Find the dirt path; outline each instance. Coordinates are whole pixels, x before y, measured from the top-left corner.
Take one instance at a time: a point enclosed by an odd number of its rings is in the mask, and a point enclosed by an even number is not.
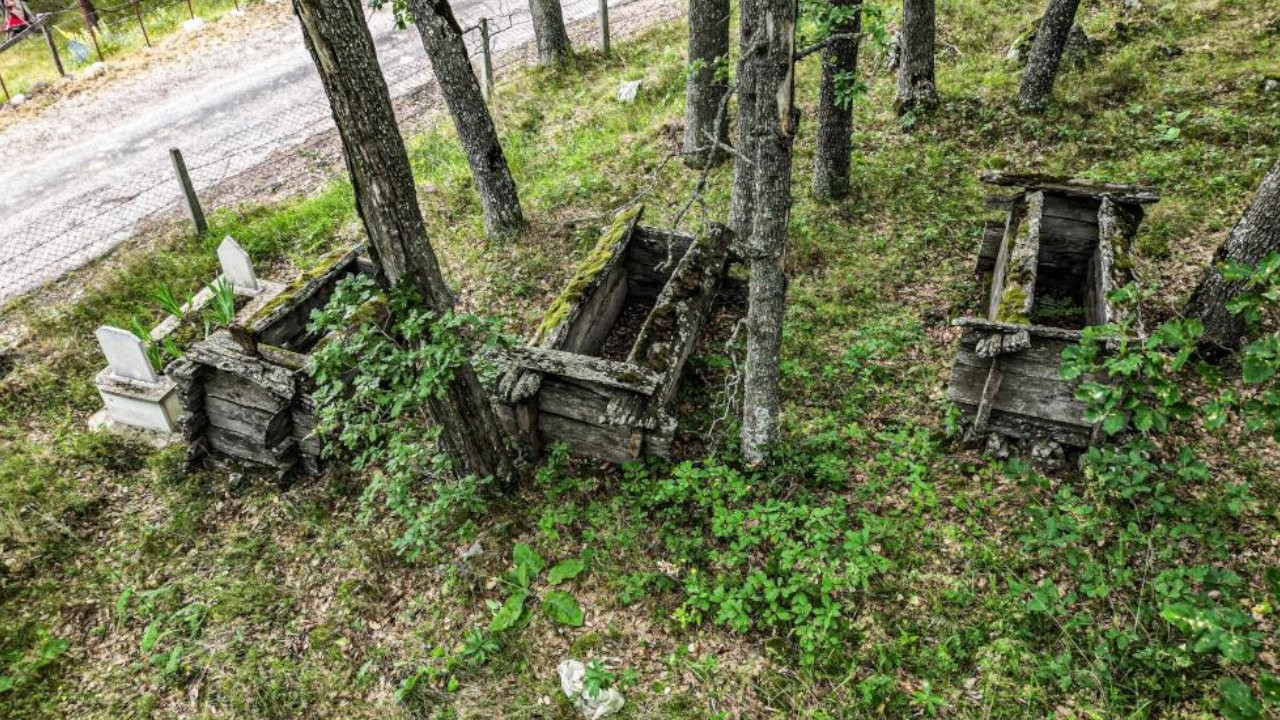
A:
[[[0,165],[0,301],[34,289],[100,256],[129,238],[139,221],[174,206],[177,196],[167,149],[181,147],[199,190],[210,189],[239,177],[332,128],[328,107],[298,28],[285,3],[256,5],[246,16],[212,23],[198,36],[170,36],[153,60],[128,73],[117,71],[90,90],[71,94],[26,113],[22,108],[0,127],[0,147],[23,147],[22,161]],[[415,31],[397,31],[388,10],[370,14],[370,24],[389,86],[400,108],[432,102],[430,69]],[[454,0],[455,12],[464,28],[484,17],[495,17],[493,43],[496,54],[509,58],[519,55],[532,38],[526,5],[499,0]],[[611,20],[616,36],[673,16],[678,3],[671,0],[615,0]],[[597,0],[564,0],[564,14],[580,38],[592,35]],[[255,191],[254,183],[236,182],[234,194],[244,198]]]

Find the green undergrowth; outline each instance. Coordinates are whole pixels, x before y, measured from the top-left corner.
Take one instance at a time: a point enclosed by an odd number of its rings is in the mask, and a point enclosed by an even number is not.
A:
[[[623,718],[808,717],[1215,718],[1242,687],[1261,698],[1277,669],[1274,589],[1280,497],[1276,445],[1232,427],[1211,435],[1203,415],[1174,412],[1143,440],[1088,458],[1085,472],[997,460],[957,443],[945,389],[955,334],[947,320],[977,308],[973,263],[985,218],[979,169],[1029,169],[1158,186],[1165,197],[1146,216],[1133,251],[1137,273],[1156,291],[1142,301],[1151,328],[1176,309],[1280,148],[1280,95],[1263,93],[1262,78],[1279,73],[1280,16],[1262,0],[1180,0],[1126,14],[1118,1],[1083,6],[1081,23],[1103,48],[1083,69],[1068,71],[1042,117],[1015,112],[1016,67],[1002,56],[1036,12],[989,0],[948,0],[938,4],[940,112],[899,121],[890,111],[894,84],[879,50],[862,56],[869,90],[857,103],[852,197],[821,206],[808,195],[818,64],[802,64],[783,367],[785,441],[766,471],[739,464],[725,385],[743,350],[732,337],[734,306],[719,311],[689,365],[675,408],[681,421],[675,462],[609,468],[555,451],[512,496],[490,500],[456,488],[467,522],[416,528],[412,561],[395,550],[408,528],[396,513],[368,513],[363,476],[338,472],[282,490],[266,478],[231,468],[185,471],[181,449],[158,450],[84,430],[100,402],[91,381],[101,364],[91,333],[98,324],[161,319],[151,299],[158,276],[185,294],[211,278],[217,238],[234,234],[268,278],[286,279],[360,237],[349,185],[339,180],[302,199],[217,213],[205,239],[164,232],[80,275],[85,292],[61,305],[29,301],[12,307],[34,332],[0,379],[0,698],[5,717],[577,717],[560,693],[554,667],[566,656],[592,662],[591,682],[626,694]],[[558,70],[532,70],[499,87],[494,110],[531,227],[518,243],[485,240],[464,157],[447,122],[408,142],[435,248],[470,312],[503,318],[508,331],[528,338],[618,208],[644,201],[647,225],[668,226],[699,178],[678,161],[685,38],[679,22]],[[714,169],[684,228],[724,218],[731,171]],[[1137,359],[1152,393],[1166,374],[1157,354]],[[644,80],[634,105],[615,102],[619,82]],[[1195,408],[1198,380],[1177,378]]]

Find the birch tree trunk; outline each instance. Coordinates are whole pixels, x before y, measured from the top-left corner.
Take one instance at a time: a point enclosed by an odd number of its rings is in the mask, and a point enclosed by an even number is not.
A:
[[[1224,280],[1217,267],[1228,260],[1254,266],[1271,253],[1280,251],[1280,160],[1276,161],[1264,178],[1252,200],[1226,240],[1216,253],[1199,286],[1189,300],[1184,315],[1201,319],[1205,327],[1203,342],[1228,350],[1236,349],[1242,344],[1246,328],[1241,318],[1228,312],[1227,305],[1243,288],[1243,282]]]
[[[539,57],[539,64],[550,65],[556,64],[570,57],[572,53],[571,43],[564,22],[562,8],[559,0],[529,0],[530,13]]]
[[[779,370],[785,298],[784,258],[791,197],[792,150],[798,117],[794,107],[794,62],[795,0],[758,0],[766,49],[754,52],[747,62],[756,64],[755,158],[754,209],[751,235],[745,246],[750,273],[747,351],[745,369],[741,447],[745,459],[751,463],[763,462],[767,449],[777,441],[780,405]]]
[[[834,40],[823,49],[822,58],[823,73],[817,114],[818,118],[812,191],[818,200],[834,200],[848,195],[852,145],[852,103],[842,104],[838,96],[839,84],[856,82],[862,0],[828,0],[834,11],[839,13],[840,21],[832,24],[829,31],[833,35],[847,35],[851,37]]]
[[[486,231],[492,236],[508,236],[518,233],[524,224],[518,193],[481,89],[470,61],[462,32],[447,0],[409,0],[422,40],[466,155],[481,203]]]
[[[304,42],[315,63],[331,105],[353,187],[357,211],[369,236],[371,253],[385,281],[392,284],[404,282],[415,288],[430,308],[444,311],[452,306],[452,295],[445,283],[425,230],[407,153],[394,116],[390,96],[376,58],[373,42],[365,21],[360,0],[295,0],[293,6],[303,28]],[[444,442],[468,473],[492,477],[504,485],[515,481],[516,474],[510,451],[492,408],[469,364],[457,370],[442,398],[430,400],[429,411],[434,421],[441,426]]]
[[[691,167],[700,168],[721,163],[727,154],[717,144],[728,144],[728,112],[720,112],[720,106],[728,91],[728,87],[720,70],[729,53],[730,0],[689,0],[689,40],[688,57],[691,68],[687,86],[683,152],[685,163]]]
[[[927,111],[937,106],[938,102],[935,79],[935,0],[904,0],[902,24],[900,35],[900,57],[898,79],[898,93],[895,105],[900,115],[916,110]]]
[[[1044,108],[1051,93],[1078,7],[1080,0],[1050,0],[1047,10],[1039,23],[1021,83],[1018,101],[1024,110],[1038,111]]]
[[[760,0],[740,0],[739,46],[740,56],[736,76],[738,101],[737,106],[736,144],[738,152],[734,160],[730,215],[730,225],[736,236],[735,242],[739,248],[743,247],[750,237],[754,209],[755,155],[753,134],[755,129],[757,63],[751,61],[751,47],[760,24],[758,13]]]

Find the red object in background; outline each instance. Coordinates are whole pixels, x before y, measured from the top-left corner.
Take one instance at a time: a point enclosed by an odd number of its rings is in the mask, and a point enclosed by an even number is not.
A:
[[[3,30],[11,34],[16,34],[29,26],[27,20],[22,16],[21,11],[18,7],[16,2],[10,2],[6,0],[4,9],[5,13],[4,24]]]

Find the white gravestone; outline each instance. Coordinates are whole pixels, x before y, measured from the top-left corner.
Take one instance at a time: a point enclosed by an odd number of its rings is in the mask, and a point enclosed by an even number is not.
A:
[[[236,290],[251,294],[259,292],[260,287],[248,253],[231,237],[227,235],[217,248],[217,255],[222,268],[223,275]]]
[[[102,326],[94,333],[108,361],[110,373],[118,378],[151,384],[159,383],[159,378],[152,365],[142,341],[132,333],[122,329],[109,326]]]

